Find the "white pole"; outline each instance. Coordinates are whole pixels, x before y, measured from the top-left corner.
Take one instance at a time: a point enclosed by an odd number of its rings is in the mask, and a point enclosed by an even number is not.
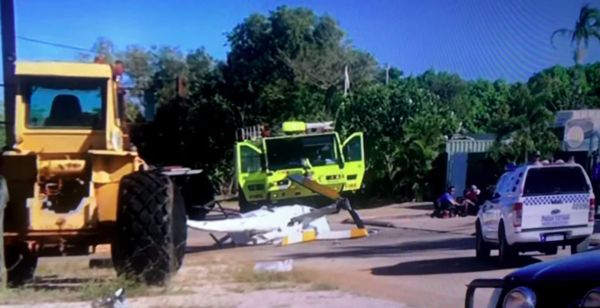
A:
[[[348,69],[348,66],[345,66],[345,70],[344,75],[345,73],[344,91],[344,96],[346,96],[349,90],[350,84]]]
[[[386,69],[386,85],[390,84],[389,83],[389,74],[390,66],[388,62]]]

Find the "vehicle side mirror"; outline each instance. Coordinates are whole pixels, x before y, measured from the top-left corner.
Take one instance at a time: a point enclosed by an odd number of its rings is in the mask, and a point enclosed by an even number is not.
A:
[[[494,193],[493,198],[493,199],[497,199],[501,197],[501,196],[498,192]]]

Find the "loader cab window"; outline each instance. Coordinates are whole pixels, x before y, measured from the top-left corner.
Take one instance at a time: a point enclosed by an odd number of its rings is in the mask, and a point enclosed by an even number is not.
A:
[[[84,129],[105,130],[105,115],[107,79],[93,78],[47,77],[28,77],[23,82],[23,98],[27,105],[27,127],[31,129]]]

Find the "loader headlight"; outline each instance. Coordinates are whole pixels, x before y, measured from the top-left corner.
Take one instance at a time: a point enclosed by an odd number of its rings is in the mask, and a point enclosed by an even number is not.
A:
[[[600,287],[598,287],[588,292],[583,298],[581,302],[581,306],[579,307],[600,307]]]
[[[519,287],[510,291],[505,297],[503,304],[503,308],[534,308],[536,304],[536,296],[534,291],[529,288],[525,287]]]

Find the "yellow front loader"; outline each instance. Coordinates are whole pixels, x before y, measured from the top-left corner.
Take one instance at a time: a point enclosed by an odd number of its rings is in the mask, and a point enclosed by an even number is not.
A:
[[[126,275],[149,284],[163,284],[181,267],[185,251],[187,234],[186,221],[188,215],[197,209],[197,204],[192,204],[198,197],[194,192],[207,190],[196,187],[198,182],[194,180],[201,171],[183,168],[171,169],[148,166],[139,156],[129,139],[125,121],[122,92],[116,79],[119,75],[110,64],[101,63],[37,62],[14,62],[14,34],[5,29],[11,26],[7,11],[12,9],[12,1],[2,0],[3,56],[4,61],[6,145],[0,157],[0,195],[8,198],[4,213],[4,236],[5,260],[9,282],[20,284],[32,279],[39,256],[87,255],[94,252],[97,245],[110,244],[113,263],[118,275]]]

